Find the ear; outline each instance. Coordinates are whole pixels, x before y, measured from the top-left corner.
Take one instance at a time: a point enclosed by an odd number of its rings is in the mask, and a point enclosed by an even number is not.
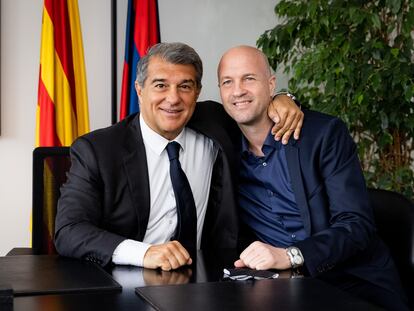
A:
[[[197,101],[202,89],[202,87],[198,87],[196,91],[196,96],[195,100]]]
[[[275,75],[271,75],[269,79],[269,88],[270,94],[274,94],[274,92],[276,88],[276,79]]]
[[[138,83],[139,82],[135,81],[135,89],[140,102],[142,102],[141,100],[143,89]]]

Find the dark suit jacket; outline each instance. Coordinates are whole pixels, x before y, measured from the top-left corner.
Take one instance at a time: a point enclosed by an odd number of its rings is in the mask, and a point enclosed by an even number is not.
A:
[[[146,156],[140,128],[138,115],[134,115],[110,127],[92,132],[77,139],[71,147],[71,157],[72,165],[68,175],[68,181],[62,188],[58,205],[55,228],[55,243],[57,251],[62,255],[71,257],[82,258],[104,265],[110,262],[113,252],[117,245],[127,238],[142,241],[147,228],[150,206],[150,194]],[[237,247],[238,225],[233,177],[236,163],[231,134],[238,134],[238,129],[225,113],[221,105],[213,102],[197,103],[196,111],[187,126],[213,139],[219,148],[217,159],[214,165],[208,205],[203,230],[201,248],[233,248]]]
[[[369,201],[364,179],[357,153],[356,147],[345,125],[341,120],[318,112],[305,110],[305,117],[300,139],[296,141],[292,139],[286,147],[286,159],[297,204],[299,208],[306,232],[310,237],[295,244],[304,254],[306,268],[311,276],[316,276],[331,271],[343,271],[380,286],[398,292],[400,288],[397,274],[389,253],[382,241],[377,237],[373,214]]]

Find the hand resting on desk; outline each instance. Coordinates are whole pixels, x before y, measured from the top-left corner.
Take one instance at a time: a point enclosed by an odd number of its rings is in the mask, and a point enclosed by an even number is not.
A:
[[[169,271],[180,267],[186,265],[191,265],[192,261],[189,254],[185,248],[177,241],[172,241],[162,244],[150,246],[145,254],[143,264],[144,262],[144,268],[155,269],[160,268],[165,271]]]
[[[279,248],[257,241],[255,241],[246,248],[240,255],[240,259],[234,262],[235,267],[248,267],[254,269],[260,270],[275,269],[281,270],[290,269],[291,265],[290,260],[284,248]]]

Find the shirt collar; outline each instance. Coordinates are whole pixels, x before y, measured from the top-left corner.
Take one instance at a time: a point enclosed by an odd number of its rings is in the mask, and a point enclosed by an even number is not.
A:
[[[270,130],[264,142],[262,149],[263,153],[266,154],[266,150],[269,148],[273,149],[280,150],[281,146],[282,146],[281,141],[276,141],[271,131],[272,130]],[[247,155],[251,153],[249,149],[249,144],[246,138],[242,134],[242,141],[241,150],[243,155]]]
[[[143,140],[146,147],[151,149],[155,154],[160,155],[164,151],[167,145],[170,141],[162,136],[158,133],[151,129],[146,123],[140,114],[139,119]],[[186,129],[185,127],[176,138],[172,140],[178,142],[183,150],[185,150],[186,133]]]

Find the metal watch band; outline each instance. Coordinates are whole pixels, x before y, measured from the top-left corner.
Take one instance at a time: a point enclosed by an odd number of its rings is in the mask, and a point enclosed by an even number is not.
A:
[[[299,108],[299,109],[303,108],[301,106],[301,104],[297,98],[296,97],[296,96],[288,92],[278,92],[273,95],[272,100],[274,100],[277,96],[281,95],[285,95],[292,99],[296,104]]]
[[[285,95],[289,97],[294,101],[296,100],[296,97],[292,94],[288,92],[276,92],[273,97],[273,99],[279,95]]]
[[[290,260],[291,266],[294,269],[300,267],[304,264],[304,260],[303,256],[301,252],[298,247],[291,246],[286,249],[287,254]]]

